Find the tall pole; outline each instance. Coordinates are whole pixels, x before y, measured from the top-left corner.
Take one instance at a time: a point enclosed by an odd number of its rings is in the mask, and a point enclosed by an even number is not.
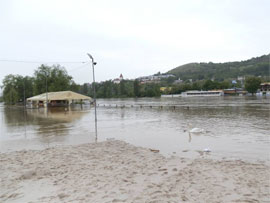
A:
[[[95,62],[94,63],[94,59],[88,52],[87,54],[92,61],[93,77],[93,84],[94,96],[94,100],[95,116],[95,135],[96,135],[95,139],[97,142],[97,118],[96,103],[96,97],[95,82],[95,78],[94,69],[94,65],[98,64]]]
[[[24,92],[24,112],[23,110],[24,114],[24,125],[25,135],[25,139],[27,137],[26,134],[26,97],[25,84],[25,80],[26,76],[23,80]]]
[[[48,110],[48,95],[47,82],[47,72],[45,72],[46,78],[46,102],[47,112]]]
[[[48,111],[48,94],[47,81],[47,71],[43,70],[41,71],[45,73],[46,81],[46,108],[47,110],[45,111]],[[45,107],[45,106],[44,105],[44,107]]]
[[[23,79],[24,93],[24,104],[23,102],[24,106],[24,110],[26,106],[26,101],[25,96],[26,98],[25,93],[25,79]]]

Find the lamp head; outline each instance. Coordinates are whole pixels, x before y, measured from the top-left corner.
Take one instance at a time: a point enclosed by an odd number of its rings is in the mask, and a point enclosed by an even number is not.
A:
[[[92,54],[91,56],[88,52],[87,54],[92,61],[94,61],[93,56],[92,58]]]

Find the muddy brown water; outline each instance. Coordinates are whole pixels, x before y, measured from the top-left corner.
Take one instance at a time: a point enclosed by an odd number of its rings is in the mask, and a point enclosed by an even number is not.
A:
[[[187,157],[205,157],[221,159],[240,159],[254,161],[261,161],[269,163],[270,159],[270,99],[265,97],[194,97],[192,98],[153,98],[131,99],[108,99],[98,100],[97,114],[98,118],[98,141],[103,141],[110,138],[123,140],[134,145],[158,150],[165,155],[177,155]],[[64,108],[36,109],[24,109],[20,107],[7,107],[0,103],[0,152],[6,152],[27,149],[42,149],[59,145],[73,145],[95,141],[94,109],[87,105],[76,105],[69,108]],[[206,130],[204,134],[189,134],[190,126]],[[209,149],[211,153],[203,153],[204,149]]]

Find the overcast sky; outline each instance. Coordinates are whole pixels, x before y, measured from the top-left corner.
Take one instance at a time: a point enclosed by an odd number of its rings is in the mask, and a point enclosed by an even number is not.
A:
[[[183,64],[193,62],[221,62],[243,60],[270,53],[270,0],[224,0],[220,1],[212,0],[138,0],[134,1],[124,0],[114,0],[110,1],[100,0],[0,0],[0,60],[40,61],[52,66],[51,62],[77,62],[90,61],[85,53],[90,52],[97,62],[96,71],[96,81],[102,81],[119,77],[121,72],[125,78],[134,78],[145,75],[150,75],[159,71],[164,72]],[[31,75],[41,63],[15,63],[0,61],[0,85],[5,75],[10,74]],[[79,63],[61,63],[77,83],[92,82],[92,72],[89,64],[84,66]]]

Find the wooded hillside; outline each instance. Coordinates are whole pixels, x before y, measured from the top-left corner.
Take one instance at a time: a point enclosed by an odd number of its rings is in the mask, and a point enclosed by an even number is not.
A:
[[[208,63],[191,63],[180,66],[173,69],[167,72],[169,74],[173,74],[177,77],[179,77],[183,80],[191,79],[196,80],[214,79],[219,81],[223,81],[225,79],[229,79],[236,78],[239,76],[256,76],[269,77],[269,71],[270,67],[269,66],[270,54],[265,55],[258,57],[249,59],[249,60],[237,62],[215,63],[210,62]]]

